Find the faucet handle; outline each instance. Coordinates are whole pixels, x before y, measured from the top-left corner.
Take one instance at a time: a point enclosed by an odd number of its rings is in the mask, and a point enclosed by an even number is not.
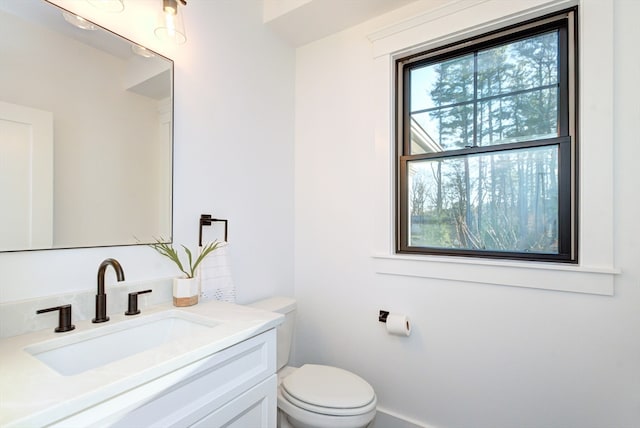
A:
[[[130,292],[128,295],[128,309],[125,313],[125,315],[135,315],[140,313],[140,310],[138,308],[138,295],[152,292],[152,289],[145,290],[136,292]]]
[[[75,329],[75,325],[71,324],[72,320],[71,304],[67,304],[65,305],[37,310],[35,314],[40,314],[54,311],[59,310],[59,316],[58,327],[55,328],[54,332],[66,332]]]

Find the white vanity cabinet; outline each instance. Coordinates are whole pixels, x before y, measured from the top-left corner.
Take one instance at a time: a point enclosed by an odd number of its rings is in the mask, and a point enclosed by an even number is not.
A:
[[[213,354],[196,360],[185,366],[108,399],[71,416],[59,420],[48,425],[54,427],[85,426],[98,427],[197,427],[276,428],[276,422],[276,337],[274,328]]]

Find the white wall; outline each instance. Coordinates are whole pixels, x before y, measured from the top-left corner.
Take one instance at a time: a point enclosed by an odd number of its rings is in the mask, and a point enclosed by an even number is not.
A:
[[[198,236],[198,219],[202,212],[229,220],[230,255],[238,299],[242,302],[274,294],[293,295],[293,107],[294,51],[270,33],[263,24],[261,3],[250,1],[243,2],[192,0],[184,10],[188,43],[179,47],[163,46],[153,35],[153,27],[161,2],[145,0],[128,1],[122,14],[104,13],[82,1],[58,0],[56,2],[175,60],[174,242],[196,248]],[[115,257],[122,263],[128,281],[145,280],[176,275],[177,271],[170,262],[146,247],[115,247],[75,250],[59,250],[0,254],[0,303],[73,291],[95,289],[98,264],[106,257]],[[215,237],[217,230],[207,230],[205,237]],[[113,280],[109,271],[108,284]]]
[[[634,0],[616,0],[614,11],[614,183],[615,265],[623,272],[615,277],[615,293],[612,297],[506,286],[376,274],[373,259],[375,233],[372,209],[376,195],[374,132],[376,125],[375,67],[369,34],[425,12],[433,3],[422,1],[298,49],[296,63],[295,248],[295,289],[299,307],[294,362],[329,363],[352,370],[370,381],[378,394],[380,409],[421,424],[436,427],[634,427],[640,420],[640,274],[637,257],[640,244],[637,159],[640,155],[640,139],[634,127],[640,115],[636,79],[640,72],[640,61],[635,44],[640,36],[634,17],[640,13],[640,4]],[[413,332],[409,339],[388,335],[376,318],[380,309],[406,313],[412,318]],[[488,2],[496,10],[515,3]]]

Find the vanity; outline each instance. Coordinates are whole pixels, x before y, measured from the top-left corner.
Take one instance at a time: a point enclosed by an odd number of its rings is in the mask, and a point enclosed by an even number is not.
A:
[[[13,36],[0,41],[3,58],[0,107],[1,135],[11,135],[11,144],[0,144],[0,157],[10,160],[1,181],[12,185],[0,188],[4,200],[15,201],[3,207],[4,221],[0,226],[0,252],[13,252],[139,245],[173,240],[173,126],[174,62],[104,28],[73,27],[80,17],[52,3],[63,3],[79,9],[94,7],[87,2],[34,1],[0,1],[0,26]],[[126,316],[117,306],[127,301],[119,286],[110,288],[109,319],[104,311],[93,324],[88,312],[92,307],[93,292],[80,292],[77,298],[62,300],[54,285],[47,295],[37,292],[7,299],[18,309],[1,313],[0,338],[0,427],[217,427],[276,427],[276,327],[284,319],[278,314],[217,301],[181,308],[165,303],[145,307],[139,315]],[[35,314],[59,309],[62,304],[69,323],[56,334],[54,326],[39,328],[48,315]],[[52,274],[54,283],[68,280],[68,269],[77,269],[73,260]],[[45,257],[34,254],[34,272]],[[72,327],[69,303],[73,303],[75,320]],[[152,298],[161,297],[157,288]],[[34,303],[33,295],[43,298]]]
[[[0,340],[0,427],[136,426],[155,427],[276,427],[276,328],[283,320],[282,315],[222,302],[214,301],[184,308],[163,304],[147,308],[138,316],[113,315],[108,323],[94,324],[87,320],[76,322],[76,329],[66,333],[55,333],[53,328],[12,337]]]

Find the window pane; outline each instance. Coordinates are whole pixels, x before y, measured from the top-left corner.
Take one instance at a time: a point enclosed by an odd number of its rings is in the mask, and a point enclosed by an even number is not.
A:
[[[474,65],[474,54],[469,54],[437,63],[410,69],[410,118],[411,154],[429,153],[480,145],[492,145],[554,137],[558,135],[558,31],[554,30],[477,52],[477,71]],[[474,71],[477,72],[477,88],[474,92]],[[474,118],[474,104],[477,111]]]
[[[410,73],[411,100],[410,105],[411,112],[437,107],[442,107],[474,99],[474,60],[472,54],[426,66],[412,69]]]
[[[558,85],[558,31],[553,31],[478,52],[478,98],[484,98],[522,90],[533,89],[551,85]]]
[[[548,88],[494,98],[479,103],[478,112],[478,139],[479,145],[483,146],[517,142],[522,141],[558,137],[558,131],[558,92],[557,88]]]
[[[473,145],[473,104],[463,104],[455,107],[451,107],[433,110],[423,113],[411,115],[411,133],[412,149],[411,154],[439,152],[446,150],[453,150],[460,149]],[[414,151],[414,145],[416,145],[416,151]]]
[[[409,213],[408,220],[408,246],[447,249],[526,252],[549,254],[558,254],[558,147],[554,146],[494,152],[484,154],[435,159],[409,161],[408,166],[409,175],[408,188]]]

